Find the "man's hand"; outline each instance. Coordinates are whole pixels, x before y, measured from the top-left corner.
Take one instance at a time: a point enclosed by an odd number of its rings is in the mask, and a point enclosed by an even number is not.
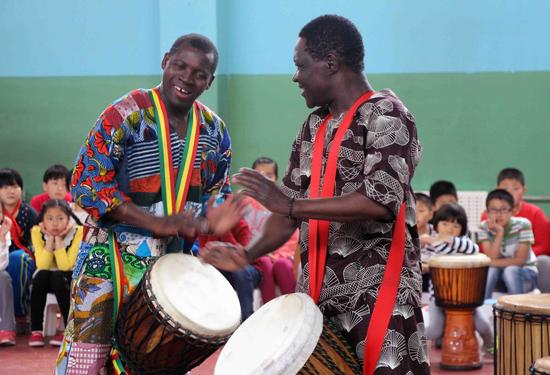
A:
[[[211,232],[210,234],[217,236],[223,235],[229,231],[240,221],[244,214],[246,208],[246,204],[242,197],[243,196],[229,196],[220,206],[214,207],[215,198],[212,196],[208,202],[208,207],[206,211],[206,217],[207,225],[206,232]],[[205,228],[200,228],[203,233]]]
[[[207,243],[199,252],[199,257],[205,262],[210,264],[219,269],[233,272],[244,268],[249,263],[246,250],[241,246],[228,243],[211,241]]]
[[[287,216],[289,208],[290,200],[287,196],[283,194],[279,187],[272,181],[267,178],[257,171],[247,168],[241,168],[233,177],[233,182],[244,187],[241,193],[251,197],[255,199],[271,212]]]
[[[178,236],[192,238],[197,235],[197,226],[198,228],[197,220],[189,213],[184,212],[165,217],[158,217],[154,219],[156,224],[153,230],[153,235],[158,238],[174,236]]]

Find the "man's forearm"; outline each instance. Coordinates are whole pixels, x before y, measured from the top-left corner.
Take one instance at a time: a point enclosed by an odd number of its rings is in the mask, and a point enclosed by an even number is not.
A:
[[[369,220],[377,220],[384,221],[391,220],[393,216],[389,209],[374,201],[358,193],[354,192],[333,198],[325,198],[297,200],[293,203],[292,212],[293,216],[303,218],[335,221],[342,222],[348,222]]]
[[[156,232],[161,222],[162,219],[153,215],[131,202],[125,202],[109,212],[108,217],[113,220],[120,223],[125,223],[130,225],[139,227],[152,232]]]
[[[277,249],[287,242],[296,229],[296,221],[280,215],[272,214],[269,217],[263,227],[263,230],[260,236],[249,245],[248,250],[248,258],[249,262],[253,262],[256,259]]]

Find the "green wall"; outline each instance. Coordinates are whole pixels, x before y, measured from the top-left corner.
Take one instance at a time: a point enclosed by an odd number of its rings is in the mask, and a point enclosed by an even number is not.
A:
[[[494,187],[496,174],[503,167],[514,166],[524,170],[530,195],[550,195],[550,104],[550,72],[533,73],[419,74],[381,74],[369,76],[371,83],[378,89],[390,87],[400,96],[415,115],[420,139],[424,148],[423,158],[413,181],[416,190],[426,190],[435,179],[453,180],[459,190],[486,190]],[[71,165],[84,138],[102,109],[117,97],[136,87],[153,87],[160,78],[155,76],[130,77],[0,78],[0,123],[3,129],[0,144],[0,164],[20,170],[26,182],[26,192],[33,194],[39,191],[42,174],[47,166],[59,162]],[[214,85],[201,100],[219,112],[230,127],[234,151],[234,168],[249,166],[258,155],[275,157],[284,171],[291,143],[308,111],[290,75],[234,75],[218,77]],[[548,213],[550,208],[543,205]]]

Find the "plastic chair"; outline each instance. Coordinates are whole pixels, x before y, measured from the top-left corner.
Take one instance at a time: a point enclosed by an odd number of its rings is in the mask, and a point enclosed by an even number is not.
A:
[[[57,324],[58,320],[57,316],[59,309],[57,300],[54,294],[48,293],[45,307],[44,311],[43,332],[43,336],[54,336],[58,329]],[[63,319],[61,319],[59,329],[61,330],[65,329]]]

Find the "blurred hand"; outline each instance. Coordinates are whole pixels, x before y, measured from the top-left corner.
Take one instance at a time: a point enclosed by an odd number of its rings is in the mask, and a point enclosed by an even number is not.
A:
[[[428,234],[422,234],[419,238],[421,247],[424,247],[428,245],[432,245],[436,242],[436,238],[431,236]]]
[[[3,222],[0,226],[0,241],[5,244],[7,232],[8,233],[9,233],[11,229],[12,223],[11,219],[7,218],[9,217],[4,216],[3,218]]]
[[[277,184],[267,178],[259,172],[248,168],[241,168],[233,177],[233,183],[243,186],[241,193],[248,196],[252,197],[260,203],[267,209],[272,212],[282,215],[287,215],[289,209],[290,199],[285,195],[281,191]]]
[[[208,263],[219,269],[227,271],[236,271],[244,268],[249,263],[246,250],[242,246],[223,242],[216,242],[208,242],[199,252],[199,257],[206,263]]]
[[[242,218],[246,208],[246,204],[241,195],[231,195],[220,206],[214,207],[215,198],[213,197],[209,198],[206,214],[207,228],[205,228],[207,232],[216,236],[220,236],[230,231]]]

